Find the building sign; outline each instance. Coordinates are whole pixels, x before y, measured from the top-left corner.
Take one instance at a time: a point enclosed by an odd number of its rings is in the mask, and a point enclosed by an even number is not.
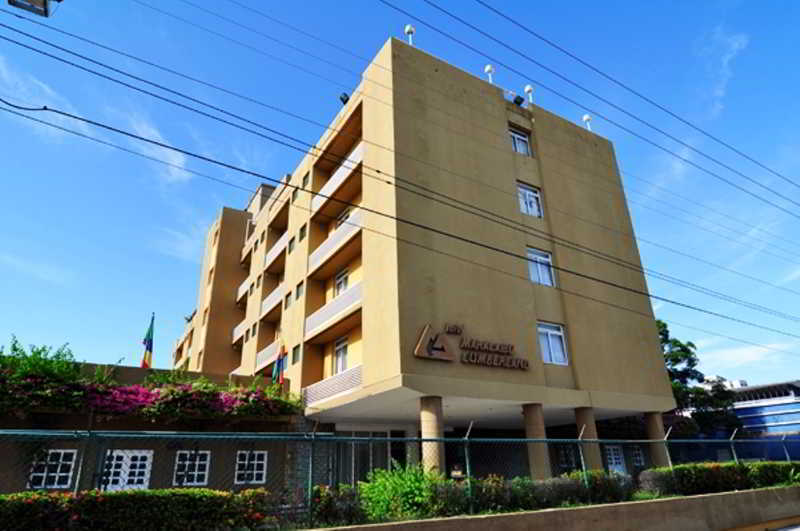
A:
[[[446,361],[454,361],[458,356],[461,362],[467,364],[518,370],[528,370],[529,364],[527,359],[516,357],[513,344],[492,342],[468,337],[464,334],[464,329],[461,325],[446,324],[443,332],[432,334],[432,328],[429,323],[424,328],[417,343],[414,353],[416,357]]]

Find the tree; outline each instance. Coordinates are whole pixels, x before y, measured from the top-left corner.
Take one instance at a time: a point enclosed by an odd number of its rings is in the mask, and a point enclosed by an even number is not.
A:
[[[677,405],[677,413],[684,414],[689,413],[694,425],[694,431],[710,434],[720,430],[728,431],[741,425],[739,419],[732,413],[735,393],[717,381],[710,390],[697,385],[705,381],[705,376],[697,368],[699,361],[696,351],[697,346],[690,342],[683,342],[671,336],[667,324],[661,320],[657,320],[660,340],[666,368],[671,381],[673,392]]]

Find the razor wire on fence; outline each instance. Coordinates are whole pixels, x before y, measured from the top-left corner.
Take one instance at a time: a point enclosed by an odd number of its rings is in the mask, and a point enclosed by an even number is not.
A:
[[[260,488],[269,492],[276,512],[290,519],[310,518],[315,486],[358,485],[379,471],[419,465],[465,486],[466,496],[471,496],[470,478],[494,477],[506,481],[516,478],[539,478],[586,473],[594,468],[631,476],[635,482],[638,472],[659,465],[673,466],[686,463],[737,461],[800,461],[800,436],[773,438],[645,440],[576,439],[447,438],[429,439],[396,437],[368,432],[343,436],[331,433],[241,433],[0,430],[0,452],[4,472],[0,476],[0,494],[34,490],[75,492],[95,489],[103,491],[198,487],[234,492]]]

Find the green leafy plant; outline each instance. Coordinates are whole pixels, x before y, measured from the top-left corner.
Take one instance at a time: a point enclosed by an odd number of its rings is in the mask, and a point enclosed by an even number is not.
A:
[[[646,470],[639,475],[640,488],[663,494],[693,495],[773,486],[785,483],[799,464],[790,462],[774,462],[740,463],[730,462],[726,463],[702,463],[677,465],[671,469],[666,467]]]
[[[339,525],[351,525],[366,522],[366,517],[362,505],[358,489],[348,485],[344,484],[334,488],[326,486],[315,486],[312,494],[313,520],[315,524],[328,526]]]
[[[372,521],[395,520],[423,518],[435,515],[435,503],[433,497],[434,485],[443,480],[438,474],[426,471],[420,466],[409,466],[403,467],[398,466],[390,470],[377,469],[370,472],[367,482],[359,483],[360,492],[363,506],[368,519]]]

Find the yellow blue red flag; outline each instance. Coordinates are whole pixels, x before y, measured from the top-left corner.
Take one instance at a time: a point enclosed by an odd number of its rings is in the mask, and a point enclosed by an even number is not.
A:
[[[143,342],[145,349],[141,363],[141,368],[151,368],[152,366],[153,337],[154,331],[154,312],[151,317],[150,324],[143,340]]]

